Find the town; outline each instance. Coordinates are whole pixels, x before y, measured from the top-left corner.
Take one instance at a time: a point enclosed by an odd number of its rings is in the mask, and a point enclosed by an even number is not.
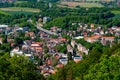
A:
[[[0,0],[0,80],[105,80],[120,80],[120,0]]]
[[[51,74],[55,74],[57,70],[57,68],[61,68],[68,63],[68,59],[69,61],[70,59],[77,63],[81,61],[82,59],[83,54],[88,55],[89,53],[89,49],[88,49],[80,43],[77,43],[76,40],[81,39],[85,40],[87,42],[91,43],[98,42],[102,44],[103,45],[108,45],[113,46],[111,45],[118,42],[119,44],[120,40],[119,38],[120,36],[120,28],[116,26],[114,26],[110,28],[104,29],[104,27],[102,26],[95,26],[95,25],[91,23],[90,25],[82,23],[73,23],[70,25],[76,25],[80,26],[76,29],[78,30],[71,31],[63,30],[60,28],[59,28],[56,26],[51,27],[50,30],[47,30],[48,31],[55,34],[51,34],[47,32],[46,31],[46,30],[39,30],[38,28],[37,32],[30,31],[29,27],[22,27],[22,28],[16,25],[17,26],[11,27],[10,26],[3,24],[4,25],[0,25],[0,32],[5,34],[3,35],[6,36],[7,43],[9,43],[12,48],[11,52],[10,50],[10,55],[11,57],[15,55],[23,55],[27,57],[32,61],[33,61],[40,71],[44,76],[47,76]],[[26,38],[24,41],[21,41],[17,40],[18,42],[19,43],[15,44],[15,38],[20,36],[20,34],[24,34]],[[62,36],[62,34],[65,34],[71,38],[69,39],[68,39]],[[0,41],[0,43],[3,44],[3,39],[1,36]],[[56,33],[58,35],[55,35]],[[41,27],[40,25],[39,27]],[[63,48],[60,48],[61,47]]]

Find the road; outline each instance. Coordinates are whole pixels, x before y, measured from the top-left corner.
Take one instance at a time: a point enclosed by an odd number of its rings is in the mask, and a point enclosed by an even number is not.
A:
[[[46,33],[52,35],[56,35],[57,36],[59,35],[55,33],[45,29],[37,25],[36,24],[37,29],[38,29]]]

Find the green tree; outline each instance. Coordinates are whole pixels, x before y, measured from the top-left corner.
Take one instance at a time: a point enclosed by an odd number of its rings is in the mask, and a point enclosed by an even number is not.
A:
[[[119,80],[120,78],[120,56],[111,56],[109,57],[105,55],[100,58],[100,62],[96,64],[91,66],[88,72],[89,73],[85,75],[84,78],[86,80]]]
[[[27,57],[21,56],[15,56],[11,58],[10,57],[6,52],[5,55],[1,56],[0,57],[0,76],[1,80],[44,80],[44,78],[41,74],[36,72],[37,68],[36,67]]]
[[[72,60],[72,53],[70,52],[67,53],[68,59],[68,60]]]

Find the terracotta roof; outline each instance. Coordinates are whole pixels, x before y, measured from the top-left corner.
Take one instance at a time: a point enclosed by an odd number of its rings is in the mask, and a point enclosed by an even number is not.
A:
[[[55,56],[56,59],[59,59],[60,57],[57,53]]]
[[[52,73],[50,74],[54,74],[58,71],[54,69],[54,70],[49,71]]]
[[[101,38],[114,38],[116,37],[110,36],[104,36]]]
[[[59,40],[64,42],[65,40],[66,42],[66,38],[58,38]]]
[[[41,47],[37,47],[34,49],[39,50],[43,50],[43,48]]]
[[[85,37],[84,39],[86,40],[91,39],[92,40],[100,38],[102,36],[96,35],[95,36],[89,37]]]
[[[55,67],[62,68],[63,68],[64,65],[60,63]]]
[[[77,63],[81,61],[82,60],[75,60],[73,61]]]
[[[32,42],[35,44],[42,44],[42,42]]]
[[[1,41],[3,38],[0,38]]]

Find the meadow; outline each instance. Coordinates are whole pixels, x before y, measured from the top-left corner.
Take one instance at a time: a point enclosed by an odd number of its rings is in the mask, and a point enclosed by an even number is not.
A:
[[[40,12],[40,9],[29,8],[17,7],[9,7],[5,8],[0,8],[0,10],[5,11],[16,11],[29,12],[36,12],[36,13]]]
[[[118,10],[112,10],[111,12],[115,14],[115,17],[113,18],[120,18],[120,11]]]
[[[89,3],[85,2],[87,3],[74,2],[61,2],[59,6],[61,5],[62,7],[66,6],[67,7],[76,7],[77,6],[89,8],[92,7],[104,7],[104,6],[98,3]]]

